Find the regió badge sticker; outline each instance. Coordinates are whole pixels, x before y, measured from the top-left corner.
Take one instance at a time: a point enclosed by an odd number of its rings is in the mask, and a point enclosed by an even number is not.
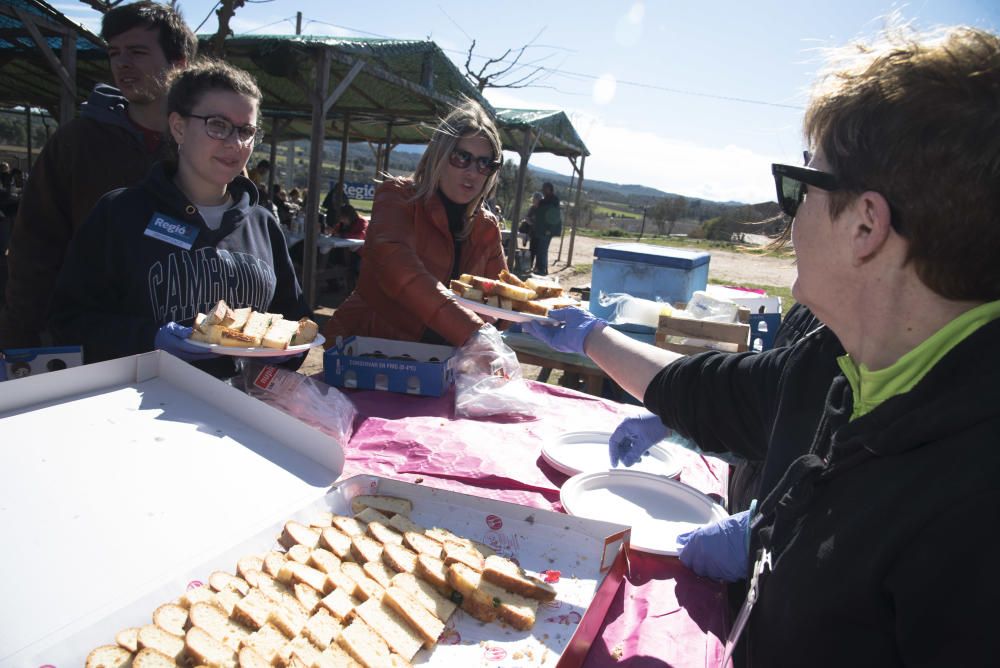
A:
[[[196,224],[182,222],[158,212],[154,213],[144,232],[145,235],[179,247],[185,250],[190,250],[198,233],[198,228]]]

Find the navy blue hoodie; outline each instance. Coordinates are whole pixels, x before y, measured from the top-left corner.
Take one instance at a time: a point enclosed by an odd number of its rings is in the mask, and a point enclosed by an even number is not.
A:
[[[250,307],[296,320],[310,314],[291,263],[283,235],[273,215],[258,205],[258,191],[249,180],[239,175],[229,187],[236,204],[225,213],[219,230],[208,229],[196,208],[171,180],[172,172],[165,163],[157,163],[145,180],[135,187],[112,191],[102,198],[75,237],[58,280],[51,307],[50,326],[58,343],[83,344],[87,363],[151,351],[157,330],[170,320],[190,326],[198,312],[205,312],[221,298],[234,308]],[[231,358],[226,357],[195,364],[220,378],[235,373]]]

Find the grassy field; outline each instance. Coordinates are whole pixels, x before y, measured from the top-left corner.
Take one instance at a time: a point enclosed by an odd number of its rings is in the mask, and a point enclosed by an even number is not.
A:
[[[595,216],[604,216],[609,217],[613,214],[617,218],[641,219],[641,215],[627,210],[614,207],[599,203],[595,206],[594,213]]]
[[[642,237],[641,242],[656,245],[683,248],[693,248],[707,250],[716,249],[732,251],[740,251],[753,254],[781,258],[790,258],[794,256],[794,252],[787,248],[774,250],[767,247],[753,246],[746,244],[692,238],[681,236],[672,236],[668,237],[646,234]],[[608,235],[603,231],[578,228],[576,233],[580,235],[615,242],[638,241],[637,235],[614,234]]]

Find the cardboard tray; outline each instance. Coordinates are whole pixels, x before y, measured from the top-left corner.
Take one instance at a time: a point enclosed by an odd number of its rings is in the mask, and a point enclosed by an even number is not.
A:
[[[0,531],[16,540],[18,548],[4,551],[0,561],[8,575],[0,583],[6,613],[0,628],[0,668],[80,665],[91,648],[111,642],[119,629],[150,622],[152,610],[204,581],[213,570],[235,571],[236,558],[276,548],[276,537],[287,519],[308,520],[321,510],[348,513],[350,498],[363,492],[403,496],[414,500],[414,520],[427,526],[440,526],[491,545],[533,571],[560,569],[558,606],[540,607],[535,628],[523,633],[495,624],[484,625],[457,611],[429,665],[470,665],[503,656],[522,665],[579,665],[597,635],[626,568],[627,527],[370,476],[353,477],[329,487],[343,469],[343,450],[333,439],[166,354],[157,352],[24,379],[0,385]]]
[[[4,613],[0,627],[0,666],[39,666],[32,657],[171,578],[298,509],[308,500],[322,495],[343,469],[344,451],[334,439],[167,354],[157,352],[0,383],[0,532],[8,544],[0,559],[5,575],[0,581]],[[83,665],[81,658],[52,665]]]

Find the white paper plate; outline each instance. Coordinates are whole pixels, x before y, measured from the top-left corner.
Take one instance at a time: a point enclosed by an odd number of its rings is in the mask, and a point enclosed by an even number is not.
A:
[[[279,349],[259,347],[244,348],[232,346],[225,346],[218,344],[211,344],[199,341],[186,341],[191,345],[202,348],[207,351],[222,355],[241,357],[256,357],[260,358],[284,356],[306,351],[321,345],[325,342],[325,337],[318,333],[316,337],[311,343],[292,346],[286,349]]]
[[[610,463],[608,443],[611,436],[611,432],[588,431],[566,433],[542,446],[542,456],[548,463],[561,472],[571,476],[580,473],[601,472],[611,470],[637,470],[673,478],[680,473],[682,466],[680,459],[673,454],[674,446],[665,440],[652,446],[648,454],[632,467],[627,467],[620,463],[614,468]]]
[[[556,325],[560,323],[557,320],[544,316],[500,308],[466,299],[455,295],[456,301],[472,311],[477,313],[512,322],[523,322],[534,321]]]
[[[613,521],[633,525],[631,547],[640,551],[671,556],[676,556],[680,550],[675,538],[680,534],[727,517],[728,513],[706,495],[682,483],[659,475],[629,470],[613,470],[599,473],[583,473],[573,476],[563,485],[560,495],[561,503],[569,514],[595,520]]]

